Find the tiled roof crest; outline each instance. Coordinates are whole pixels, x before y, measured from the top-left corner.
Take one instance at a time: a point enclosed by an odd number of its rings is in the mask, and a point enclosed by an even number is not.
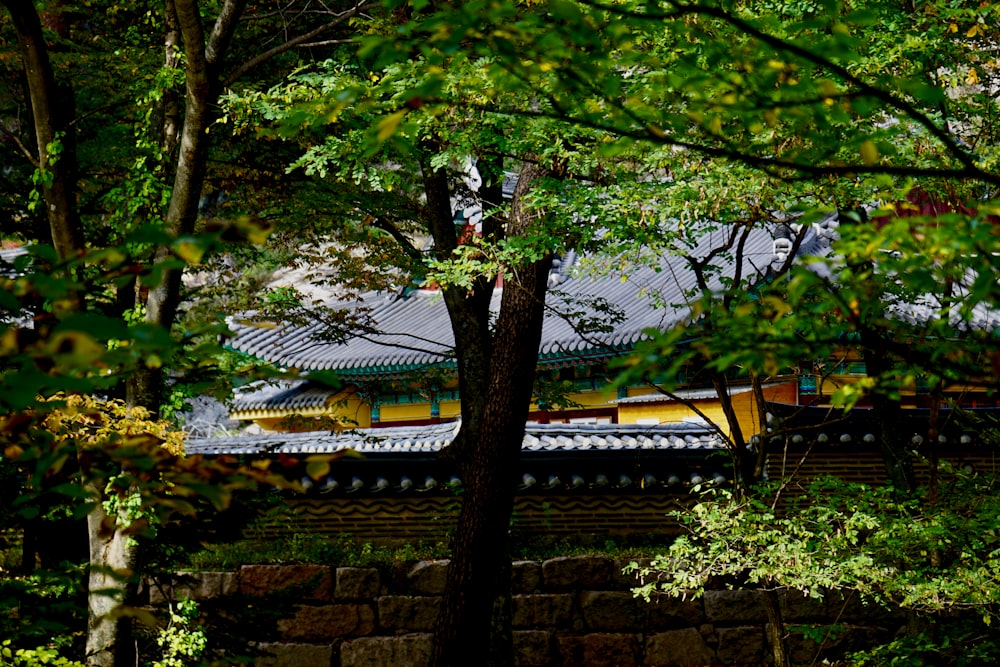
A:
[[[338,432],[270,433],[259,435],[191,439],[186,444],[187,453],[209,455],[330,454],[349,449],[364,454],[431,454],[439,451],[450,443],[457,433],[460,421],[432,425],[377,428]],[[527,424],[522,447],[523,452],[560,452],[650,450],[711,450],[724,448],[724,444],[716,432],[703,424],[689,423],[674,423],[654,426],[629,424]]]

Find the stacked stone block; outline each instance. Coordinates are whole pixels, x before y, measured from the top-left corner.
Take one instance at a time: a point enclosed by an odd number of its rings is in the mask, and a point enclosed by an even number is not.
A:
[[[621,572],[625,563],[597,555],[516,562],[512,566],[513,621],[516,664],[520,667],[633,667],[767,664],[770,653],[766,637],[766,616],[758,590],[711,590],[699,599],[658,598],[648,603],[632,595],[630,588],[639,582]],[[171,588],[150,587],[150,604],[162,603],[172,595],[210,601],[205,610],[269,610],[276,618],[246,645],[261,667],[418,667],[429,664],[433,631],[445,585],[448,561],[430,561],[392,568],[333,568],[314,565],[247,565],[238,572],[183,574]],[[826,650],[856,649],[886,640],[903,622],[897,615],[865,606],[853,599],[817,600],[794,593],[781,594],[781,612],[790,629],[789,646],[794,661],[809,665]],[[805,635],[808,628],[825,628],[836,624],[836,631],[822,647]]]

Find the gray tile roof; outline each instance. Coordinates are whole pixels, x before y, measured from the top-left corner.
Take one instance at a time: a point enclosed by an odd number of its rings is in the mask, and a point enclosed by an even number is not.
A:
[[[881,422],[876,409],[868,407],[854,407],[846,414],[832,407],[790,405],[772,402],[768,406],[768,426],[762,436],[775,439],[775,445],[786,440],[792,445],[814,444],[826,446],[853,446],[872,447],[877,445]],[[941,450],[940,454],[955,453],[953,447],[959,445],[989,445],[990,435],[989,424],[1000,422],[1000,407],[961,408],[941,407],[938,412],[937,445],[949,448]],[[930,412],[929,408],[902,408],[895,434],[901,444],[918,449],[924,442],[929,430]],[[761,436],[753,436],[755,442]]]
[[[622,425],[528,424],[524,436],[520,468],[514,481],[516,491],[523,493],[638,492],[685,492],[696,484],[726,484],[726,458],[721,440],[704,425],[681,423],[656,426]],[[281,473],[300,484],[306,493],[342,494],[451,493],[463,486],[452,465],[435,455],[455,437],[459,424],[455,422],[425,426],[380,428],[338,433],[315,432],[188,440],[188,454],[277,457]],[[356,451],[361,457],[343,457],[333,462],[329,473],[317,480],[306,475],[305,463],[310,455],[334,454],[348,450]]]
[[[674,400],[674,398],[664,394],[654,393],[653,393],[617,399],[612,402],[620,405],[639,404],[665,402]],[[678,390],[672,395],[683,400],[693,400],[714,399],[718,397],[718,391],[713,387],[711,388],[700,389]],[[751,391],[753,387],[747,386],[733,386],[728,389],[731,396],[745,393]]]
[[[337,389],[321,385],[305,380],[295,381],[266,381],[253,383],[237,390],[232,408],[233,413],[251,413],[255,411],[276,410],[302,410],[325,407],[330,399],[338,393]]]
[[[27,254],[28,250],[24,245],[12,248],[0,248],[0,274],[9,277],[15,276],[14,265],[15,260],[19,257]]]
[[[365,455],[379,454],[424,455],[434,454],[450,443],[457,433],[460,421],[432,425],[378,428],[339,432],[268,433],[259,435],[191,439],[186,444],[187,454],[218,455],[264,455],[279,454],[292,455],[331,454],[349,449]],[[607,424],[527,424],[521,452],[620,452],[640,450],[678,451],[723,449],[724,443],[713,430],[702,424],[676,423],[655,426]]]
[[[259,325],[243,319],[230,324],[235,335],[230,344],[232,348],[284,367],[302,370],[334,370],[346,378],[357,379],[367,376],[403,374],[415,368],[438,364],[452,364],[454,342],[446,308],[439,292],[419,290],[402,297],[379,293],[365,294],[358,304],[369,308],[378,331],[359,333],[341,342],[322,340],[322,326],[275,326],[272,322]],[[609,320],[594,304],[607,303],[619,311],[623,319],[608,331],[580,334],[568,320],[551,311],[546,315],[540,349],[540,363],[613,355],[637,342],[648,328],[666,329],[688,318],[690,295],[697,290],[696,277],[682,257],[661,257],[651,264],[636,262],[604,275],[589,275],[573,268],[575,257],[567,257],[555,271],[547,302],[551,310],[582,310],[585,317]],[[775,237],[766,230],[755,230],[748,239],[741,268],[744,276],[765,275],[775,258]],[[723,230],[705,237],[689,251],[693,256],[703,256],[720,243]],[[710,287],[717,290],[733,271],[731,261],[721,256]],[[498,310],[501,290],[497,290],[492,307]]]

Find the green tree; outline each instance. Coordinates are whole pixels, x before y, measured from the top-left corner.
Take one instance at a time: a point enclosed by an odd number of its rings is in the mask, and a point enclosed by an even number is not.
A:
[[[603,185],[602,170],[615,163],[645,176],[630,193],[623,187],[614,192],[630,205],[600,220],[609,227],[608,237],[646,239],[664,230],[636,215],[651,210],[696,229],[706,218],[686,215],[692,207],[678,205],[680,192],[698,192],[699,202],[746,201],[767,210],[796,207],[852,210],[874,201],[900,202],[915,185],[948,191],[954,205],[993,195],[996,185],[993,101],[982,82],[995,73],[987,54],[995,9],[976,3],[848,6],[837,3],[558,3],[464,3],[458,7],[412,6],[414,20],[388,40],[376,40],[366,49],[384,86],[395,85],[395,103],[374,126],[375,139],[390,142],[406,131],[414,110],[454,120],[460,111],[476,119],[503,118],[513,127],[555,129],[556,142],[585,133],[598,158],[574,172],[595,185]],[[917,273],[897,273],[878,252],[879,240],[892,240],[886,226],[860,224],[844,235],[846,252],[866,250],[835,276],[804,274],[768,292],[769,300],[730,299],[697,351],[710,369],[721,373],[736,364],[760,372],[799,363],[780,350],[781,338],[760,330],[772,325],[787,339],[813,343],[811,354],[837,338],[837,327],[862,325],[849,308],[834,312],[832,329],[823,319],[831,303],[864,303],[866,332],[891,321],[885,298],[876,298],[874,279],[891,300],[911,296],[934,281],[936,271],[958,270],[955,263]],[[451,596],[438,633],[438,664],[463,664],[477,658],[484,646],[482,617],[452,617]],[[977,273],[963,307],[995,308],[993,242],[979,238],[951,257]],[[891,396],[898,358],[886,354],[888,342],[897,351],[903,342],[881,335],[863,343],[874,359],[891,363],[873,370],[872,394]],[[677,332],[655,334],[647,358],[676,351]],[[978,204],[974,213],[961,215],[964,230],[983,226],[991,205]],[[762,181],[787,184],[780,201],[757,200]],[[465,62],[478,66],[488,84],[479,89],[470,76],[453,83]],[[322,108],[323,118],[357,103],[348,93]],[[940,344],[923,358],[939,373],[949,352]],[[394,75],[393,62],[418,67],[419,75],[411,84]],[[704,172],[729,168],[741,177],[704,181]],[[808,310],[786,319],[806,285]],[[931,238],[917,220],[909,221],[919,242]],[[734,332],[759,334],[727,348]],[[980,333],[970,337],[971,349],[992,339]],[[866,265],[885,267],[890,278],[878,278]],[[982,354],[971,353],[972,368],[983,370]],[[599,205],[601,188],[591,187],[591,206]],[[926,226],[947,232],[940,219]]]
[[[107,3],[85,15],[62,2],[38,3],[10,0],[0,28],[17,39],[7,63],[20,65],[7,71],[2,99],[10,115],[4,118],[5,152],[16,152],[29,164],[30,179],[10,179],[16,189],[31,181],[32,190],[7,192],[12,220],[24,240],[51,245],[56,254],[38,253],[63,282],[40,286],[35,312],[38,323],[33,335],[7,328],[8,357],[34,360],[51,353],[61,334],[73,338],[58,370],[74,377],[76,382],[43,378],[23,368],[5,373],[4,383],[27,378],[31,383],[10,386],[8,410],[23,410],[22,397],[61,389],[86,392],[96,385],[116,392],[125,377],[129,402],[158,412],[164,399],[164,362],[177,366],[185,357],[168,337],[177,317],[183,267],[220,241],[233,237],[257,240],[265,230],[261,221],[235,215],[230,225],[203,235],[195,234],[209,166],[218,95],[238,80],[293,55],[301,46],[318,49],[347,35],[348,21],[365,9],[364,3],[295,14],[247,16],[246,3],[228,0],[209,9],[192,0],[171,1],[161,5]],[[89,664],[129,664],[129,642],[117,638],[126,626],[110,613],[122,596],[105,597],[103,608],[96,592],[110,583],[96,578],[90,583],[95,595],[87,649]],[[91,531],[92,573],[126,571],[134,549],[123,543],[122,531]],[[136,353],[127,362],[105,363],[102,351],[110,345]],[[91,526],[107,525],[101,503],[92,503]],[[125,328],[113,319],[145,320],[145,326]],[[109,375],[97,381],[86,365],[104,367]],[[100,281],[102,263],[115,265],[109,280]],[[39,287],[41,272],[26,282]],[[42,339],[41,350],[34,349],[32,337]],[[102,333],[114,329],[122,336]]]
[[[231,100],[230,119],[250,129],[271,120],[275,132],[295,134],[308,150],[294,166],[325,182],[333,204],[345,203],[348,217],[331,238],[348,248],[365,247],[367,262],[395,260],[395,281],[429,281],[440,286],[453,327],[464,416],[457,443],[449,453],[463,475],[465,488],[443,613],[454,635],[441,642],[442,647],[468,643],[487,650],[496,665],[513,661],[510,628],[510,565],[506,537],[513,501],[513,474],[532,393],[546,287],[553,254],[566,246],[568,234],[576,232],[571,220],[544,214],[540,192],[558,185],[578,152],[563,145],[554,146],[538,124],[511,126],[501,118],[424,112],[398,95],[415,82],[409,65],[374,75],[353,66],[330,65],[299,73],[289,84],[268,91]],[[477,95],[471,84],[485,82],[483,68],[471,62],[456,63],[451,84]],[[481,234],[456,221],[455,201],[476,200],[482,212]],[[518,180],[508,209],[501,199],[504,154],[517,156]],[[490,307],[499,275],[503,281],[502,304],[493,323]],[[382,250],[387,240],[398,246],[394,256]],[[433,239],[428,251],[420,249],[419,238]],[[481,188],[469,186],[474,174],[483,178]],[[494,611],[508,622],[490,625]]]
[[[504,549],[510,506],[509,476],[516,462],[536,354],[546,262],[561,247],[597,243],[594,226],[573,215],[600,207],[606,239],[649,239],[663,234],[662,221],[675,219],[696,230],[712,206],[683,206],[685,188],[702,203],[746,199],[767,210],[796,204],[848,210],[876,200],[896,202],[917,182],[927,191],[948,193],[953,204],[992,197],[997,183],[988,44],[994,37],[995,8],[975,3],[841,5],[835,2],[599,3],[558,0],[538,3],[469,2],[454,6],[396,3],[357,57],[285,89],[276,87],[260,105],[281,130],[310,142],[301,166],[321,180],[365,187],[314,188],[354,212],[342,229],[368,239],[388,257],[441,283],[455,330],[465,420],[455,453],[470,482],[437,642],[437,664],[472,664],[487,650],[492,664],[510,664],[509,624],[489,622],[508,615]],[[752,357],[734,356],[748,345],[726,348],[724,334],[769,325],[789,339],[831,339],[806,317],[784,318],[800,289],[818,305],[824,293],[846,295],[838,281],[802,274],[757,304],[736,300],[728,329],[721,313],[705,343],[707,366],[720,372],[735,362],[766,369],[788,358],[775,347],[751,346]],[[219,49],[232,43],[203,39],[193,7],[178,2],[176,15],[184,46],[190,128],[204,131],[215,117],[198,94],[219,91]],[[452,197],[462,189],[463,161],[475,156],[485,184],[483,239],[469,243],[453,223]],[[963,234],[953,256],[964,266],[975,255],[984,266],[964,304],[995,308],[994,237]],[[889,228],[857,225],[858,262],[838,275],[870,310],[866,326],[886,322],[871,294],[870,258],[885,259],[864,241]],[[199,193],[174,185],[166,219],[174,232],[191,229]],[[504,157],[524,171],[509,212],[496,207]],[[170,275],[154,282],[149,318],[173,311]],[[487,315],[494,276],[503,268],[505,304],[493,329]],[[223,35],[242,5],[224,2],[211,35]],[[737,166],[740,178],[698,187],[706,168],[720,171]],[[990,204],[977,201],[976,214],[956,213],[970,230],[984,227]],[[903,273],[874,287],[897,294],[911,274],[935,280],[935,271]],[[194,169],[176,169],[198,179],[205,149],[199,134],[190,136]],[[770,203],[762,177],[789,186],[780,203]],[[938,345],[922,357],[937,368],[950,364],[952,355]],[[415,229],[434,237],[434,248],[425,254],[411,239]],[[304,87],[311,87],[305,103],[288,114],[287,107]],[[838,315],[854,326],[850,298]],[[30,9],[14,1],[6,3],[13,15]],[[880,337],[869,347],[884,350],[893,340]],[[674,351],[670,338],[658,338],[663,352]],[[403,249],[391,255],[386,236]]]

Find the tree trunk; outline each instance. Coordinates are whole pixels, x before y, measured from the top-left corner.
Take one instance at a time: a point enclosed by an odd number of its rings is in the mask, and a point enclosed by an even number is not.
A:
[[[791,664],[785,642],[785,626],[780,611],[780,604],[778,591],[774,589],[766,589],[762,592],[764,606],[768,621],[766,632],[771,649],[775,667],[787,667]]]
[[[466,401],[482,401],[482,416],[477,429],[467,432],[466,443],[472,447],[472,459],[463,469],[465,488],[442,607],[435,634],[434,659],[435,667],[463,667],[476,664],[500,667],[513,665],[511,618],[510,561],[508,533],[513,504],[515,475],[529,409],[540,341],[548,274],[552,261],[551,256],[521,267],[506,267],[501,310],[495,328],[488,394],[463,396],[463,414]],[[514,199],[507,235],[521,235],[533,224],[533,214],[520,207],[521,196],[544,171],[537,166],[523,168]]]
[[[461,467],[469,462],[483,412],[483,401],[475,398],[487,396],[490,379],[489,371],[493,348],[490,330],[490,306],[495,282],[479,276],[475,281],[471,290],[459,287],[446,286],[442,289],[455,341],[455,356],[458,368],[459,393],[462,397],[462,429],[443,456]],[[443,169],[436,169],[430,165],[430,155],[440,149],[433,141],[427,140],[422,147],[426,154],[422,164],[423,187],[426,198],[427,227],[434,241],[433,251],[437,260],[448,260],[459,244],[451,203],[451,188],[448,175]]]
[[[857,333],[867,376],[875,381],[875,390],[871,392],[870,399],[878,421],[877,437],[887,477],[896,492],[909,495],[917,488],[908,443],[901,441],[901,406],[898,396],[894,397],[882,386],[894,373],[894,361],[890,352],[886,333],[879,323],[884,317],[885,290],[879,284],[872,261],[854,261],[849,264],[859,277],[866,276],[862,292],[855,297],[866,303],[865,313],[857,319]],[[860,221],[867,222],[867,213],[863,209],[855,211]],[[857,224],[852,216],[840,217],[842,223]]]
[[[39,16],[32,0],[3,0],[3,4],[8,8],[17,32],[30,97],[37,151],[36,167],[40,173],[42,194],[53,245],[60,259],[68,259],[78,254],[85,247],[76,204],[75,162],[71,155],[59,155],[63,149],[73,145],[72,104],[67,104],[72,98],[72,91],[66,86],[57,85],[46,46]]]
[[[115,519],[106,513],[101,502],[97,502],[87,517],[90,540],[90,566],[88,582],[88,605],[89,615],[86,648],[87,667],[133,667],[136,663],[136,653],[131,631],[131,620],[120,613],[134,587],[134,572],[136,549],[134,543],[117,528]],[[104,496],[98,489],[91,488],[92,498],[103,500]]]
[[[747,447],[729,389],[729,383],[724,373],[718,372],[712,372],[712,381],[730,432],[728,451],[733,464],[735,488],[738,494],[742,496],[748,492],[752,483],[753,465],[751,454]]]
[[[871,395],[872,406],[877,416],[878,430],[877,437],[887,477],[896,492],[910,494],[917,488],[908,443],[899,441],[904,434],[901,424],[901,402],[876,386],[876,390]],[[879,332],[865,330],[860,333],[867,375],[880,383],[891,374],[891,363]]]
[[[207,54],[221,55],[220,46],[206,45],[198,3],[193,0],[177,0],[167,5],[167,11],[174,11],[168,26],[176,25],[182,33],[186,67],[185,72],[186,95],[184,119],[179,141],[179,153],[165,223],[166,230],[174,237],[192,233],[194,229],[207,166],[207,159],[210,140],[208,129],[214,118],[212,109],[217,97],[217,67]],[[174,323],[179,303],[182,269],[169,268],[161,271],[159,281],[150,287],[145,301],[146,321],[169,330]],[[140,366],[130,380],[127,392],[129,404],[145,407],[158,415],[164,392],[162,371],[158,368]],[[162,245],[155,253],[154,263],[162,263],[172,258],[172,250]],[[243,2],[227,2],[221,12],[242,11]],[[164,129],[164,142],[171,141],[176,129],[168,127]],[[228,44],[230,36],[221,36],[221,44]],[[168,42],[177,36],[168,34]],[[212,39],[217,37],[217,30],[212,32]]]

